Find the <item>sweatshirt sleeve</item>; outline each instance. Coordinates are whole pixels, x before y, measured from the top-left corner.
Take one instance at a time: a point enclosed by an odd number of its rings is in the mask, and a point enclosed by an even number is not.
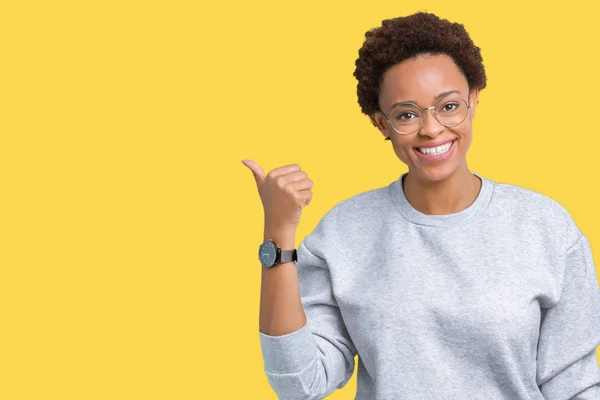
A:
[[[590,244],[587,238],[582,233],[575,243],[567,249],[566,253],[561,293],[558,302],[552,308],[542,308],[542,319],[538,344],[537,365],[537,383],[545,399],[550,400],[600,400],[600,371],[596,349],[600,342],[600,292]]]
[[[354,372],[356,350],[349,336],[333,293],[330,273],[326,261],[309,250],[306,238],[298,246],[298,260],[296,265],[299,282],[301,300],[307,319],[306,324],[296,331],[278,336],[272,336],[259,331],[261,349],[264,361],[264,369],[271,387],[282,400],[303,400],[322,399],[347,383]],[[320,239],[318,231],[311,236],[316,245]]]

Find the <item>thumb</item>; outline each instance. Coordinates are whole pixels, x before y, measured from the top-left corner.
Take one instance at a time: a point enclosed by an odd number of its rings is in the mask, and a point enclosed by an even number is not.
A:
[[[252,160],[242,160],[241,162],[251,170],[253,174],[258,187],[259,188],[261,187],[264,182],[266,178],[266,176],[264,172],[260,166],[255,162]]]

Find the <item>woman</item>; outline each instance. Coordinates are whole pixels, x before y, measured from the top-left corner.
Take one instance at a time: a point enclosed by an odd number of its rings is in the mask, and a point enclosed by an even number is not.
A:
[[[600,371],[595,349],[600,343],[600,294],[589,242],[569,214],[557,201],[531,190],[490,180],[470,171],[466,162],[479,93],[487,84],[479,48],[474,45],[463,26],[425,12],[383,21],[381,27],[368,31],[353,73],[358,80],[358,102],[409,170],[387,186],[364,192],[336,204],[301,243],[294,258],[295,231],[302,208],[310,202],[312,182],[298,164],[283,165],[266,175],[254,161],[243,161],[253,171],[265,211],[265,239],[258,255],[263,265],[259,336],[268,381],[281,399],[320,399],[345,385],[352,375],[358,354],[357,399],[520,399],[583,400],[600,399]]]

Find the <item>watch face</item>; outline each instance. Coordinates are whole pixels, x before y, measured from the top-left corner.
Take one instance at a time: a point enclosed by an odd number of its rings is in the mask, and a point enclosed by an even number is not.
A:
[[[264,241],[259,248],[259,259],[262,264],[267,267],[271,266],[275,263],[276,255],[276,248],[275,244],[271,241]]]

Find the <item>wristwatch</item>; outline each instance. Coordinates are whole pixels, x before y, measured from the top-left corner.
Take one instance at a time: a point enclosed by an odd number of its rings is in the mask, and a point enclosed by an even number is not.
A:
[[[297,249],[286,250],[279,248],[274,241],[270,240],[265,240],[259,247],[259,259],[263,266],[269,268],[281,263],[297,261]]]

